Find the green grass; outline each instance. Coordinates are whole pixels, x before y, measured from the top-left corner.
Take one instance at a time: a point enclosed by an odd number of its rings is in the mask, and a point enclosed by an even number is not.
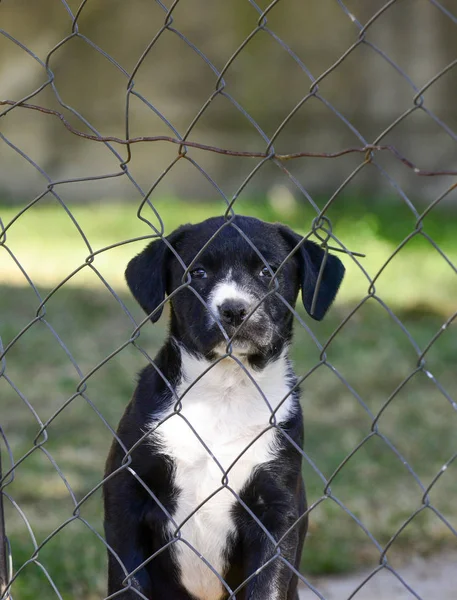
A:
[[[361,442],[367,440],[331,481],[331,495],[312,510],[302,567],[306,575],[341,572],[378,562],[379,553],[371,540],[335,501],[343,503],[383,546],[421,504],[423,492],[405,465],[381,436],[390,441],[426,486],[456,451],[457,413],[429,376],[421,370],[397,393],[378,420],[379,435],[370,436],[373,420],[396,389],[417,367],[417,354],[403,329],[373,298],[351,317],[327,348],[328,361],[336,371],[323,364],[303,381],[302,392],[306,431],[304,472],[310,504],[324,497],[324,484],[311,465],[312,461],[327,480]],[[6,374],[44,421],[52,417],[77,390],[80,377],[49,328],[56,331],[85,375],[129,339],[133,325],[100,280],[86,266],[87,275],[79,274],[47,301],[45,320],[35,322],[6,354]],[[103,545],[81,519],[101,533],[101,495],[98,489],[80,506],[80,519],[71,520],[75,505],[46,453],[37,448],[17,468],[14,481],[5,489],[25,513],[39,544],[67,520],[71,521],[40,549],[38,559],[55,582],[65,600],[104,598],[105,554]],[[43,447],[60,467],[78,502],[99,484],[112,434],[96,413],[98,409],[111,427],[115,427],[135,386],[135,373],[146,363],[142,355],[130,344],[89,377],[85,397],[78,395],[47,427],[48,439]],[[418,242],[402,250],[380,279],[378,291],[423,350],[455,308],[456,276],[434,249]],[[27,212],[8,232],[8,244],[37,284],[42,296],[88,254],[61,208],[50,205]],[[334,224],[338,237],[353,250],[368,252],[364,264],[373,275],[388,253],[412,230],[407,211],[395,219],[396,212],[376,205],[368,215],[356,204],[336,215]],[[137,222],[133,206],[76,206],[74,212],[95,249],[134,236],[148,234],[148,228]],[[39,302],[30,287],[24,285],[5,253],[1,256],[3,284],[0,288],[1,323],[0,334],[5,345],[33,319]],[[457,542],[455,537],[430,508],[418,514],[395,541],[388,555],[394,562],[414,553],[430,553]],[[40,427],[26,404],[4,378],[0,378],[1,422],[16,461],[31,449]],[[316,323],[301,314],[321,343],[325,343],[365,294],[367,285],[346,257],[348,272],[340,299],[323,323]],[[457,388],[455,326],[450,325],[427,352],[425,367],[452,396]],[[146,243],[140,242],[107,252],[95,261],[137,320],[144,317],[120,281],[127,260]],[[429,502],[457,528],[457,465],[455,461],[431,489]],[[39,565],[30,562],[19,575],[13,587],[14,600],[51,599],[56,597]],[[34,546],[18,511],[6,500],[6,519],[16,570],[33,556]],[[158,208],[170,232],[179,222],[202,219],[223,210],[221,205],[192,205],[164,199]],[[261,201],[242,204],[241,211],[271,220],[284,220],[305,234],[313,215],[304,207],[296,206],[286,214]],[[297,373],[304,376],[319,362],[319,351],[307,332],[297,322],[293,356]],[[445,213],[431,214],[427,227],[431,235],[455,261],[457,244],[456,225]],[[152,356],[159,347],[167,329],[165,317],[157,325],[143,327],[139,342]],[[0,211],[4,224],[16,213],[10,208]],[[353,387],[354,395],[340,379],[338,373]],[[2,446],[4,469],[8,462]]]

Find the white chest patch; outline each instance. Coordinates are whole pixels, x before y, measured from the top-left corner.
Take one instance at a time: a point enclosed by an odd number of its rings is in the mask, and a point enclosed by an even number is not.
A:
[[[175,483],[180,492],[173,518],[179,527],[185,520],[181,530],[182,536],[196,552],[181,540],[174,545],[182,584],[197,600],[220,600],[224,590],[220,580],[198,555],[202,555],[222,578],[226,569],[224,554],[228,536],[235,530],[230,510],[237,501],[231,490],[223,488],[222,480],[227,469],[228,487],[238,494],[250,477],[255,467],[274,458],[275,429],[271,429],[260,436],[247,451],[243,453],[247,446],[268,426],[271,413],[262,395],[243,370],[233,359],[227,358],[215,365],[186,393],[187,388],[211,365],[207,360],[194,358],[182,350],[182,379],[176,391],[182,402],[182,413],[173,415],[156,430],[166,453],[172,457],[176,465]],[[260,373],[248,370],[274,410],[290,390],[287,381],[287,359],[283,356],[277,361],[269,365]],[[277,422],[285,420],[292,409],[292,400],[289,396],[277,412]],[[194,433],[187,420],[206,445],[208,451]],[[173,411],[172,405],[162,418]],[[175,533],[172,524],[169,531]]]

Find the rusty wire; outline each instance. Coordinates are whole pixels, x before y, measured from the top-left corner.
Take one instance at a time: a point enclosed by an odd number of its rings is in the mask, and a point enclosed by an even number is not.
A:
[[[422,598],[389,562],[387,551],[400,534],[417,515],[426,510],[433,511],[455,537],[457,532],[453,526],[431,501],[430,490],[457,457],[457,453],[451,457],[428,485],[423,482],[395,445],[378,426],[379,419],[408,381],[418,373],[424,373],[456,412],[457,404],[451,395],[427,369],[426,356],[432,345],[456,318],[457,312],[450,316],[425,348],[420,347],[398,317],[376,292],[376,281],[387,265],[413,236],[425,238],[449,265],[455,277],[456,266],[423,229],[423,220],[457,185],[454,180],[421,214],[413,205],[378,161],[380,154],[387,152],[419,177],[457,176],[456,169],[429,170],[414,163],[394,146],[381,143],[388,133],[414,112],[422,112],[434,121],[456,143],[457,134],[428,108],[423,93],[457,65],[457,59],[445,66],[419,89],[408,76],[383,50],[370,40],[372,25],[398,1],[390,0],[364,24],[360,23],[347,6],[340,0],[341,19],[350,19],[358,29],[351,46],[326,70],[314,78],[300,57],[269,26],[269,14],[283,5],[274,0],[263,10],[252,0],[248,0],[258,14],[257,23],[220,70],[181,32],[175,28],[173,14],[180,0],[174,0],[169,8],[159,0],[154,0],[163,12],[163,23],[130,73],[80,31],[80,19],[90,1],[84,0],[75,12],[65,0],[59,0],[67,12],[71,30],[47,55],[44,61],[7,31],[0,30],[1,34],[27,54],[42,68],[47,80],[23,98],[0,98],[0,123],[13,111],[34,111],[59,119],[70,134],[83,138],[89,143],[102,143],[118,162],[119,170],[110,174],[53,180],[42,167],[0,132],[0,139],[37,170],[43,179],[43,191],[33,199],[8,223],[1,223],[0,245],[15,263],[37,298],[37,314],[3,347],[0,342],[1,376],[28,409],[38,425],[38,432],[28,451],[16,459],[6,435],[0,428],[3,468],[0,500],[7,502],[18,512],[29,532],[34,551],[24,564],[16,564],[14,573],[6,560],[10,552],[0,511],[0,587],[3,599],[14,598],[16,581],[31,563],[43,571],[54,597],[61,598],[65,591],[57,589],[45,563],[40,560],[40,552],[57,533],[75,521],[82,523],[109,551],[113,552],[93,525],[82,517],[81,508],[102,486],[103,478],[79,501],[56,459],[46,446],[50,424],[78,398],[84,400],[111,435],[121,443],[112,427],[87,392],[87,381],[127,346],[134,347],[157,370],[154,360],[138,341],[140,331],[148,322],[148,317],[137,323],[120,297],[94,263],[96,256],[121,244],[128,244],[143,238],[127,239],[115,245],[94,249],[60,193],[61,187],[69,183],[120,177],[129,180],[139,198],[138,217],[150,226],[151,234],[143,239],[165,236],[164,224],[151,199],[159,183],[179,161],[187,161],[199,170],[225,204],[226,226],[234,226],[237,199],[258,171],[267,163],[275,165],[281,173],[286,175],[298,194],[308,201],[316,213],[309,235],[314,234],[326,248],[343,252],[361,269],[367,281],[368,290],[324,344],[320,343],[301,316],[289,305],[297,325],[305,328],[319,351],[319,362],[298,380],[302,384],[317,368],[327,368],[338,377],[371,420],[371,428],[330,477],[325,477],[311,456],[301,448],[295,447],[322,482],[322,496],[309,507],[306,514],[312,513],[322,502],[333,502],[367,535],[379,553],[379,563],[351,594],[350,599],[373,577],[382,570],[390,571],[413,598]],[[394,391],[375,415],[328,358],[326,349],[347,323],[370,299],[376,301],[405,333],[417,356],[417,366]],[[360,254],[347,248],[333,233],[327,212],[341,193],[360,171],[370,165],[400,193],[417,221],[415,227],[374,277],[370,277],[359,260]],[[394,534],[388,544],[383,546],[356,515],[332,491],[331,484],[351,458],[374,436],[384,442],[403,464],[422,491],[422,503]],[[64,341],[47,319],[47,302],[81,270],[90,270],[101,282],[131,323],[132,335],[110,354],[84,374]],[[411,90],[411,106],[372,141],[367,140],[320,92],[320,84],[361,45],[369,47],[399,74]],[[230,95],[224,78],[251,40],[260,33],[267,35],[295,61],[309,85],[309,91],[285,117],[272,136],[268,137],[256,120]],[[74,37],[88,44],[119,70],[126,80],[125,138],[103,135],[59,95],[49,60],[55,52]],[[211,69],[216,79],[214,89],[185,132],[179,133],[164,115],[135,89],[135,77],[162,35],[175,35]],[[48,196],[52,196],[73,221],[87,250],[87,259],[43,297],[8,244],[8,233],[18,219]],[[74,392],[54,414],[42,421],[37,410],[8,375],[8,354],[27,331],[38,323],[44,325],[65,354],[78,376],[79,382]],[[73,508],[66,521],[39,543],[25,514],[8,489],[20,465],[34,452],[42,452],[50,462],[67,489]],[[336,151],[318,152],[303,151],[285,154],[275,152],[274,142],[297,111],[312,99],[322,102],[357,136],[361,145]],[[194,127],[217,96],[222,96],[254,126],[265,145],[263,153],[213,146],[191,139]],[[361,161],[321,208],[314,203],[309,193],[287,169],[284,163],[309,157],[332,160],[347,154],[362,154]],[[248,176],[229,198],[192,155],[191,148],[256,161]],[[166,143],[178,146],[176,155],[162,174],[147,190],[143,190],[129,170],[132,162],[131,145],[138,143]],[[170,130],[170,135],[130,137],[130,97],[135,97],[155,113]],[[181,535],[182,523],[175,523],[156,497],[130,466],[133,448],[125,448],[125,456],[121,469],[129,471],[148,491],[175,526],[175,537],[145,562],[149,562],[170,545],[180,542],[190,545]],[[221,470],[221,488],[231,491],[238,503],[243,501],[230,486],[229,473],[232,465],[226,472],[188,421],[188,425]],[[51,89],[61,108],[56,110],[29,102],[46,88]],[[285,561],[290,569],[295,569],[279,552],[279,543],[245,505],[278,552],[270,559]],[[258,389],[271,411],[271,417],[260,436],[273,427],[288,437],[278,426],[275,414],[262,391]],[[304,574],[299,574],[300,581],[317,597],[326,600],[323,594]],[[432,4],[457,27],[457,17],[436,0],[427,0]],[[176,400],[174,418],[186,419],[181,413],[181,401],[170,384],[166,382]],[[152,210],[160,225],[156,227],[142,214],[145,204]],[[231,600],[239,590],[231,590],[221,576],[207,563],[220,580]],[[188,287],[197,295],[187,276],[190,265],[182,265],[186,269],[181,288]],[[225,356],[241,364],[231,353],[230,339],[226,337],[227,351]],[[133,574],[125,571],[125,586],[130,588]],[[79,120],[82,128],[74,127],[68,120],[69,115]],[[126,157],[121,155],[116,146],[126,147]],[[246,239],[256,253],[260,253],[250,240]],[[210,498],[193,511],[189,518]]]

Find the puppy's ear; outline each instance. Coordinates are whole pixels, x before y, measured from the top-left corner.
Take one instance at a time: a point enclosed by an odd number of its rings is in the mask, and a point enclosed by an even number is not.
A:
[[[169,262],[172,256],[172,253],[169,247],[162,238],[151,243],[139,254],[129,261],[125,274],[126,280],[132,294],[143,309],[148,314],[150,314],[164,301],[167,290],[167,274]],[[182,232],[181,228],[167,237],[167,241],[172,245],[175,243]],[[154,324],[162,315],[163,306],[151,316],[151,320]]]
[[[345,273],[345,267],[338,257],[328,253],[320,283],[314,310],[312,313],[313,299],[320,271],[326,252],[316,243],[306,240],[300,247],[294,255],[298,261],[300,272],[302,299],[304,307],[310,316],[317,320],[322,320],[335,298]],[[298,244],[303,238],[291,230],[285,227],[281,227],[283,235],[288,241],[292,248]]]

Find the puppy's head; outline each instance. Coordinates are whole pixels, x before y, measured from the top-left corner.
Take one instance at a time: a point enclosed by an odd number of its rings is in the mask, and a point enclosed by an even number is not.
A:
[[[224,353],[230,340],[234,352],[250,356],[260,355],[266,357],[276,355],[291,338],[292,316],[289,306],[293,307],[300,289],[305,310],[315,319],[321,321],[335,297],[344,274],[344,267],[337,257],[328,254],[321,273],[325,253],[318,245],[306,240],[283,225],[265,223],[254,218],[237,216],[232,224],[227,224],[222,217],[209,219],[199,224],[182,226],[164,240],[154,241],[140,254],[131,260],[126,271],[127,282],[134,296],[154,323],[160,316],[166,295],[171,296],[171,334],[189,350],[209,356]],[[313,306],[313,298],[320,278],[318,294]],[[295,250],[291,257],[282,265],[283,261]],[[189,266],[189,274],[185,277],[185,269]]]

